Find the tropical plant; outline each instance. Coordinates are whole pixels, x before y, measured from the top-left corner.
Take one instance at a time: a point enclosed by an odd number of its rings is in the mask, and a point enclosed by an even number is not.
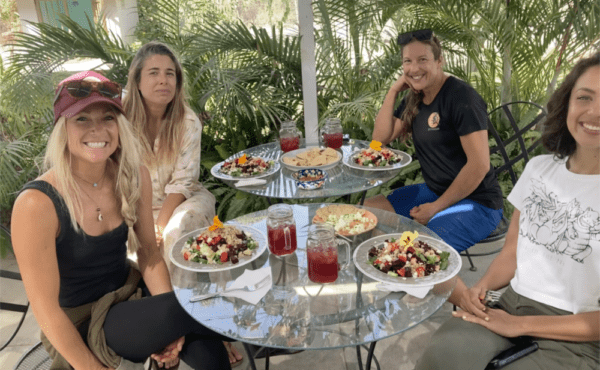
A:
[[[90,22],[88,31],[67,18],[61,18],[62,28],[36,23],[37,35],[20,34],[15,40],[15,53],[2,77],[0,89],[0,105],[17,118],[10,126],[20,126],[19,135],[9,134],[10,140],[21,138],[33,127],[48,129],[53,86],[62,76],[54,71],[66,61],[76,58],[98,58],[107,68],[108,76],[124,84],[130,59],[139,44],[154,39],[169,43],[179,55],[186,72],[189,102],[205,123],[202,147],[203,182],[219,199],[218,215],[224,220],[268,206],[264,199],[246,196],[236,190],[224,187],[208,175],[208,169],[215,163],[244,148],[274,140],[281,120],[294,119],[301,127],[303,123],[300,45],[298,34],[287,27],[293,0],[248,0],[269,10],[268,4],[284,4],[284,16],[270,27],[263,28],[229,18],[235,3],[225,0],[215,3],[197,0],[138,0],[140,19],[135,46],[126,45],[120,38]],[[345,132],[358,139],[370,139],[374,119],[385,93],[400,71],[399,47],[394,43],[397,33],[422,28],[432,28],[444,43],[446,71],[467,81],[477,89],[491,108],[510,100],[529,100],[543,104],[566,70],[587,50],[598,47],[600,5],[594,0],[504,0],[314,0],[318,100],[320,119],[332,116],[341,117]],[[369,193],[388,192],[390,188],[422,180],[416,162],[387,185]],[[413,153],[412,143],[391,145]],[[21,161],[21,168],[26,168],[31,155]]]

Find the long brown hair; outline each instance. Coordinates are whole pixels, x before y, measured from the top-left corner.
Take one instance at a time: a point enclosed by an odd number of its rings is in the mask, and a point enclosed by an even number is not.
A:
[[[424,93],[420,92],[416,93],[411,89],[408,93],[406,99],[406,105],[400,119],[405,125],[407,135],[412,132],[412,124],[419,111],[418,108],[419,104],[423,101]],[[420,41],[414,38],[408,43],[402,46],[402,53],[405,46],[414,42],[419,42],[423,44],[431,46],[435,61],[439,61],[441,57],[442,53],[441,43],[437,37],[433,36],[430,40]]]
[[[563,158],[571,155],[576,152],[577,143],[569,131],[567,125],[567,118],[571,93],[578,79],[591,67],[600,65],[600,51],[590,57],[580,60],[573,68],[559,87],[551,96],[547,104],[548,114],[544,123],[542,137],[542,142],[545,148],[550,152],[554,153],[558,158]]]
[[[165,44],[158,42],[149,42],[141,47],[136,54],[130,66],[126,88],[127,93],[123,100],[123,108],[127,117],[134,127],[140,138],[143,156],[146,166],[153,168],[164,163],[170,163],[176,158],[183,135],[183,122],[185,117],[187,105],[185,101],[184,80],[183,71],[180,63],[171,49]],[[168,104],[164,118],[165,122],[158,135],[161,144],[157,153],[152,152],[154,143],[149,142],[150,135],[147,120],[145,101],[139,89],[141,73],[146,60],[155,55],[166,55],[174,62],[177,84],[174,99]]]

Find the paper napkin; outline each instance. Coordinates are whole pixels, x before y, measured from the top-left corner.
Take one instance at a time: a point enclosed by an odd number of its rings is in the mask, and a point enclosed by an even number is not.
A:
[[[235,185],[236,187],[251,186],[263,185],[266,184],[266,180],[262,179],[246,179],[236,182]]]
[[[410,295],[420,299],[424,298],[427,294],[432,288],[434,286],[414,287],[409,287],[383,283],[376,284],[377,289],[384,291],[397,292],[403,291]]]
[[[267,293],[271,289],[272,285],[271,269],[269,266],[256,270],[245,270],[243,274],[236,279],[227,289],[232,289],[243,288],[247,286],[253,285],[261,281],[265,276],[269,276],[269,283],[262,288],[252,292],[237,291],[224,293],[221,296],[239,298],[251,304],[256,305]]]

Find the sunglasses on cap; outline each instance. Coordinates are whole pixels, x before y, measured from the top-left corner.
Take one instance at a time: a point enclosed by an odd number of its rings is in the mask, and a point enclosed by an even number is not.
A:
[[[433,37],[433,31],[428,29],[421,29],[423,30],[418,30],[405,33],[399,35],[397,41],[398,45],[405,45],[409,43],[413,38],[417,39],[419,41],[430,41]]]
[[[62,84],[54,99],[53,104],[56,104],[64,88],[71,97],[78,99],[82,99],[90,96],[92,92],[96,92],[105,97],[112,99],[120,98],[122,89],[120,85],[111,81],[96,81],[74,80]]]

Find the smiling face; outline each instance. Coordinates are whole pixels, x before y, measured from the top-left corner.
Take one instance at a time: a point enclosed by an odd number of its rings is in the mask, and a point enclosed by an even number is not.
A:
[[[72,161],[84,162],[92,164],[97,164],[107,160],[113,154],[117,148],[119,143],[119,132],[117,120],[117,114],[113,108],[107,103],[97,103],[90,105],[80,112],[66,120],[67,146],[70,153]]]
[[[423,91],[426,96],[437,92],[443,83],[444,77],[442,67],[443,62],[441,55],[436,61],[433,51],[432,46],[418,41],[414,41],[402,47],[403,63],[403,68],[406,79],[413,89],[419,91]]]
[[[166,55],[155,54],[146,59],[140,74],[139,90],[147,105],[154,105],[158,107],[165,108],[173,99],[175,95],[177,87],[176,67],[170,57]]]
[[[600,150],[600,66],[596,65],[587,69],[579,78],[576,82],[571,92],[567,117],[567,127],[577,144],[577,151],[584,149],[589,149]]]

